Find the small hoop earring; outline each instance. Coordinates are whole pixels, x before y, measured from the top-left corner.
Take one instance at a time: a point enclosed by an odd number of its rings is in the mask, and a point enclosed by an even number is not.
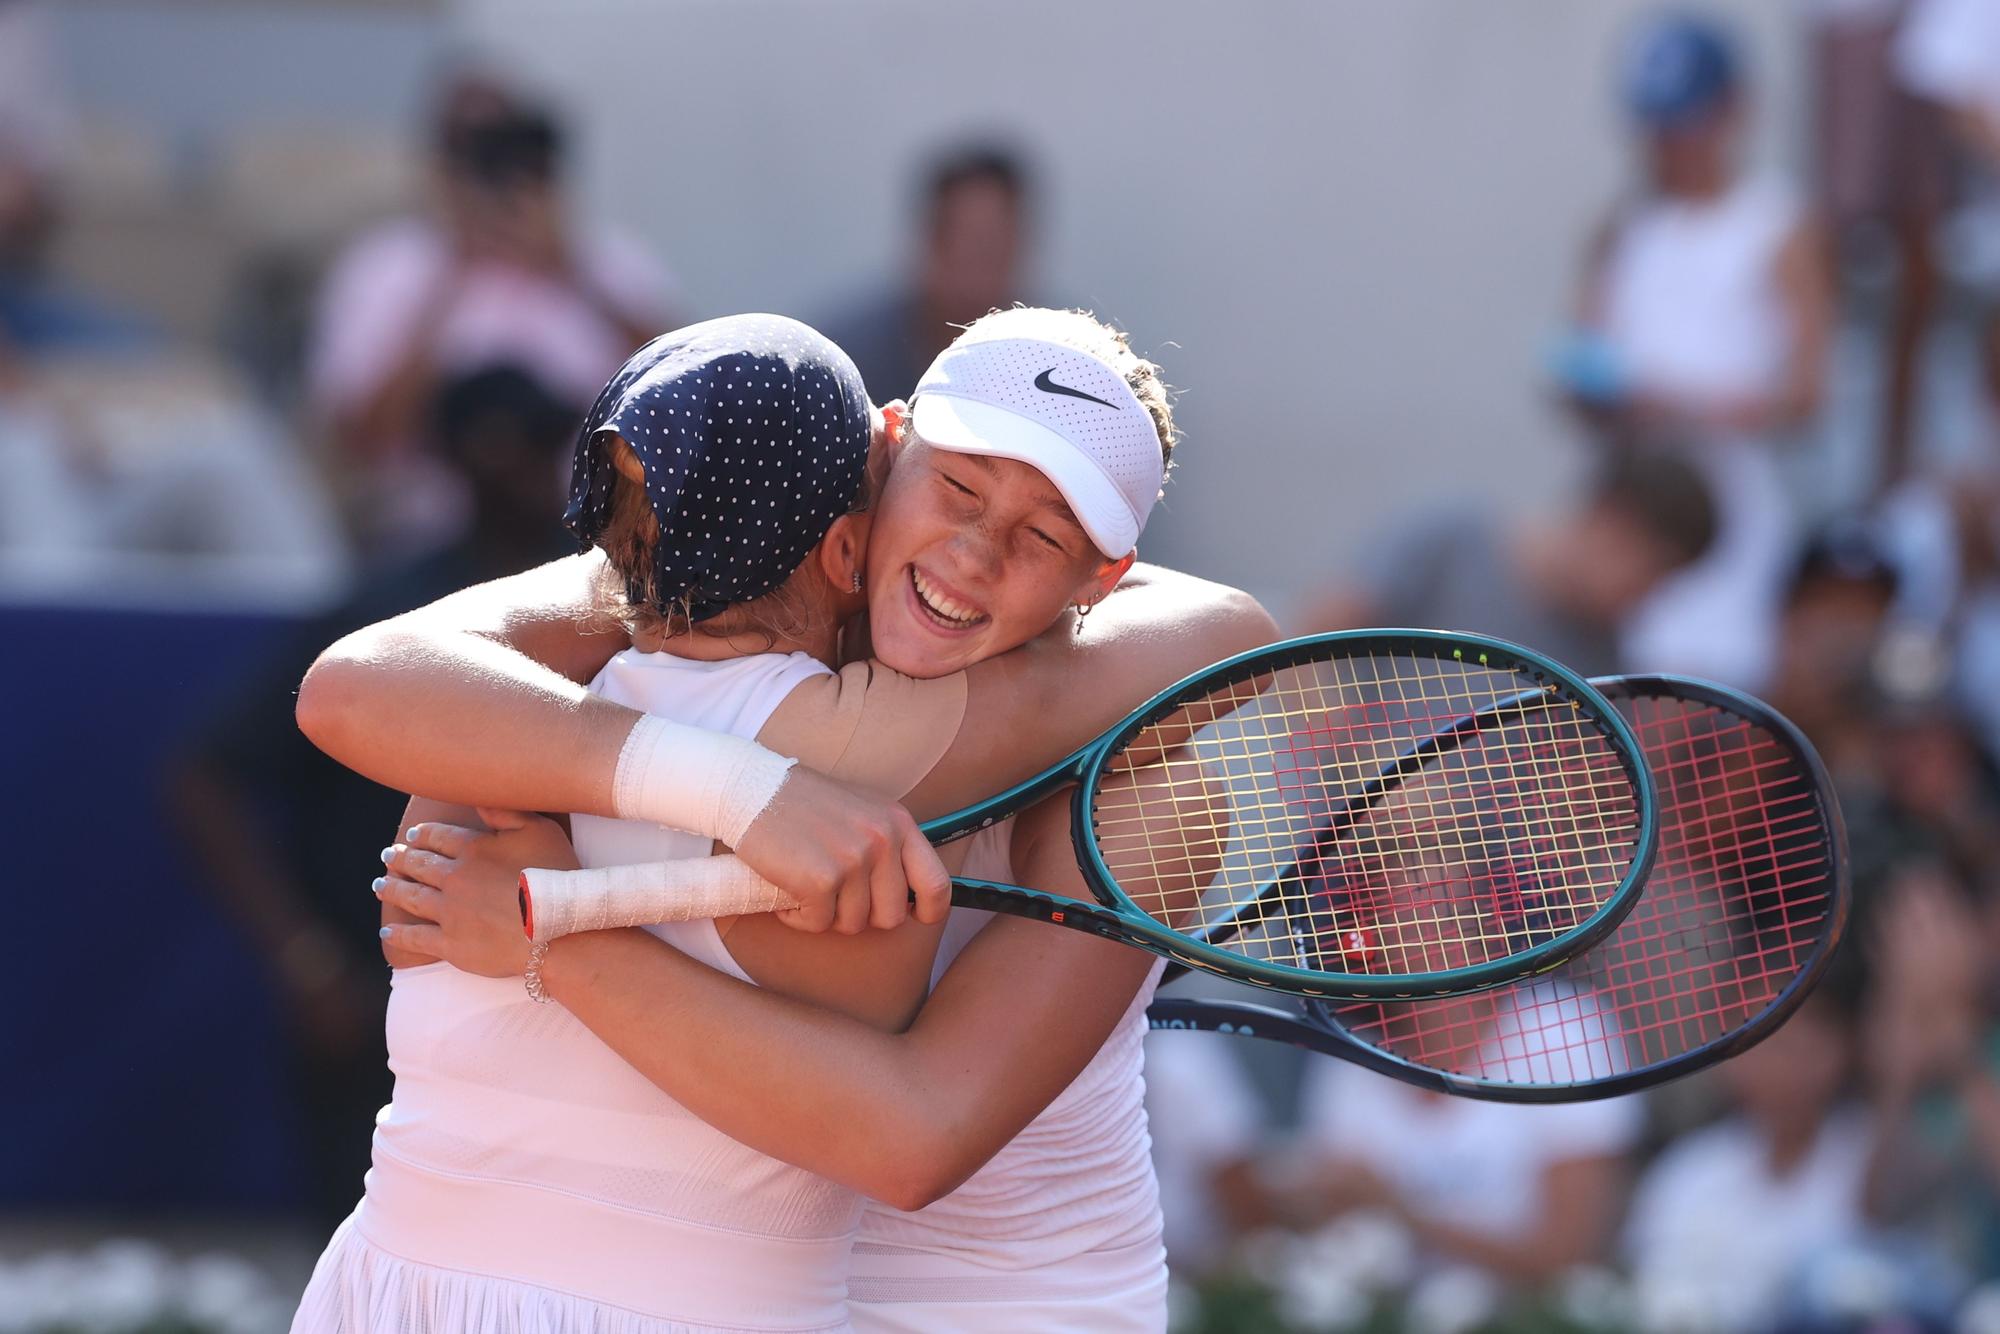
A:
[[[1095,608],[1097,604],[1094,602],[1074,604],[1076,615],[1079,620],[1087,618]]]

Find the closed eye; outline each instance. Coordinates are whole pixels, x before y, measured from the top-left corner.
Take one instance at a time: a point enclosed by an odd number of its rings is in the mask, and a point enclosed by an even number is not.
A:
[[[1030,528],[1031,533],[1049,547],[1059,553],[1067,554],[1067,549],[1060,541],[1050,534],[1038,528]]]
[[[939,476],[952,488],[959,493],[969,497],[976,495],[971,489],[947,474],[940,472]]]

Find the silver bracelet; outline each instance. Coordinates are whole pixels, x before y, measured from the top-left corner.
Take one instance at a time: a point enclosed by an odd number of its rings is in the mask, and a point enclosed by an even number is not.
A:
[[[528,995],[535,1002],[541,1004],[550,1003],[551,998],[546,991],[541,973],[549,948],[549,941],[532,943],[524,975],[524,984]]]

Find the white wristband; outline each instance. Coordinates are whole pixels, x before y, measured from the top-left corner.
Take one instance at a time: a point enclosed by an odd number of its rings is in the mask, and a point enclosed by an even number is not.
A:
[[[642,717],[629,734],[620,755],[613,788],[613,809],[618,818],[642,820],[696,833],[735,847],[758,815],[767,807],[796,761],[746,739],[688,726],[649,714]]]

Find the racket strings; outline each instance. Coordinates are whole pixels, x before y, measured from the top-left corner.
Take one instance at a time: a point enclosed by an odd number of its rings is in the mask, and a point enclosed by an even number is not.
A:
[[[1641,816],[1631,775],[1612,737],[1579,701],[1515,671],[1417,653],[1330,658],[1255,676],[1186,700],[1127,742],[1092,799],[1093,834],[1116,880],[1138,907],[1180,932],[1205,937],[1252,916],[1264,925],[1220,942],[1239,953],[1329,973],[1411,974],[1466,967],[1517,953],[1566,934],[1600,910],[1624,881],[1636,851]],[[1190,884],[1188,868],[1199,863],[1202,883]]]
[[[1606,941],[1541,978],[1450,1001],[1327,1005],[1323,1011],[1356,1039],[1417,1064],[1464,1077],[1514,1084],[1575,1082],[1659,1065],[1712,1043],[1752,1021],[1780,998],[1820,948],[1833,907],[1836,881],[1830,832],[1811,773],[1790,746],[1759,724],[1699,700],[1641,697],[1623,704],[1654,773],[1659,801],[1660,845],[1644,896]]]

